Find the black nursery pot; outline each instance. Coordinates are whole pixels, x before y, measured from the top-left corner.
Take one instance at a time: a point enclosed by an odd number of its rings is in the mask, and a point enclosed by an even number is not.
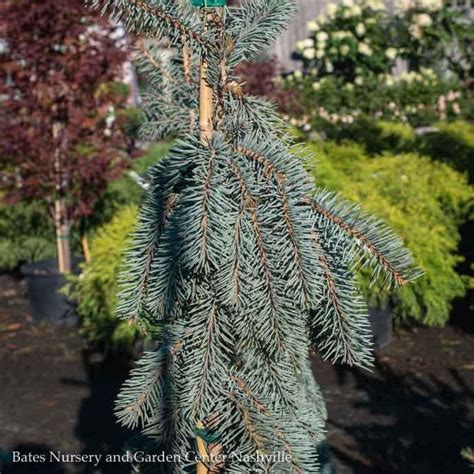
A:
[[[26,280],[30,311],[33,321],[38,322],[42,321],[50,323],[54,325],[69,326],[73,326],[77,324],[78,320],[74,304],[68,300],[66,296],[59,291],[64,287],[67,281],[65,276],[58,271],[58,261],[53,259],[26,264],[21,267],[21,271]],[[75,259],[73,262],[74,273],[77,273],[80,259]]]
[[[375,348],[379,349],[385,347],[390,343],[392,336],[392,311],[390,305],[389,307],[383,309],[375,308],[369,308],[369,319],[374,341]]]

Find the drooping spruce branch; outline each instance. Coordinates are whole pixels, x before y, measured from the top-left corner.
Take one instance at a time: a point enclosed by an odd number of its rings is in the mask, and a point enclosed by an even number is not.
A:
[[[371,353],[372,345],[366,307],[355,286],[355,278],[350,269],[351,262],[346,260],[321,240],[321,235],[316,228],[312,233],[315,252],[318,257],[320,264],[323,283],[322,298],[324,303],[312,310],[310,317],[310,326],[312,340],[324,358],[336,362],[340,362],[363,367],[370,367],[372,363],[372,357]]]
[[[373,283],[383,274],[383,283],[390,288],[406,285],[420,275],[419,271],[414,268],[413,258],[400,239],[378,219],[363,211],[358,205],[344,201],[334,193],[327,191],[319,191],[314,197],[311,204],[322,227],[329,226],[334,234],[333,239],[342,242],[340,251],[346,253],[353,259],[358,261],[359,265],[368,266],[373,269]]]

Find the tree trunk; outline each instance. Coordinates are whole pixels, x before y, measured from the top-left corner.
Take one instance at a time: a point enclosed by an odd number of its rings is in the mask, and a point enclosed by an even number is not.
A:
[[[64,199],[59,199],[55,201],[55,223],[57,244],[58,262],[58,269],[60,273],[67,273],[71,271],[70,233],[70,229],[65,210]]]
[[[58,261],[58,269],[60,273],[69,273],[71,269],[70,230],[70,225],[67,213],[67,209],[65,199],[66,179],[62,168],[61,161],[64,149],[64,125],[57,121],[53,126],[53,137],[57,145],[54,154],[54,168],[56,180],[56,199],[54,205],[54,222],[56,233]]]

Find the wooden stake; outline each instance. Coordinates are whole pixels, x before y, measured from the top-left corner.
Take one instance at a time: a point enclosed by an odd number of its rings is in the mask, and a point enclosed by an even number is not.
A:
[[[84,258],[86,263],[90,263],[91,261],[91,255],[89,241],[87,235],[82,235],[81,240],[81,244]]]
[[[212,138],[213,130],[213,123],[212,119],[213,115],[213,93],[212,89],[207,82],[207,74],[208,66],[206,60],[202,58],[200,68],[200,92],[199,113],[200,135],[201,142],[204,143],[208,142]]]
[[[208,75],[208,66],[205,55],[201,56],[200,73],[200,89],[199,112],[200,138],[202,143],[206,143],[212,138],[213,130],[213,92],[212,87],[210,87],[207,81]],[[202,15],[202,20],[204,23],[203,28],[205,31],[208,21],[212,21],[212,14],[208,12]]]
[[[185,34],[181,34],[181,41],[183,61],[183,66],[184,78],[185,82],[189,85],[191,81],[191,66],[190,49],[186,43],[186,38]],[[188,0],[180,0],[180,7],[184,9]]]
[[[213,91],[207,81],[208,65],[204,54],[201,59],[200,70],[200,88],[199,111],[199,115],[200,137],[201,143],[205,144],[211,140],[213,132]],[[199,457],[203,460],[208,460],[209,458],[208,450],[206,444],[202,438],[197,436],[196,440]],[[197,474],[208,474],[209,472],[206,466],[203,462],[197,462]],[[207,22],[212,15],[209,13],[204,13],[202,16],[203,25],[205,30]],[[203,422],[197,422],[197,429],[203,429],[204,427]]]
[[[198,452],[199,456],[201,460],[208,461],[208,453],[206,444],[201,437],[197,436],[196,440]],[[198,461],[197,466],[197,471],[196,469],[197,474],[208,474],[208,470],[204,462]],[[203,429],[204,425],[200,422],[197,422],[197,429]]]

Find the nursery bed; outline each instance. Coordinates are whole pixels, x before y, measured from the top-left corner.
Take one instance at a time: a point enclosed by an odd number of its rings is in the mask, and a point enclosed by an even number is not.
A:
[[[425,329],[396,334],[391,344],[378,353],[373,373],[332,366],[315,357],[314,368],[326,398],[329,414],[328,437],[338,474],[447,473],[469,473],[473,471],[460,456],[461,449],[474,443],[474,335],[453,327]],[[126,471],[125,464],[102,463],[96,469],[93,464],[65,463],[60,465],[53,463],[1,465],[13,450],[47,455],[50,451],[73,454],[117,453],[129,435],[115,424],[113,416],[113,399],[128,370],[128,362],[122,358],[107,358],[89,351],[75,329],[33,325],[29,320],[24,283],[8,274],[0,274],[0,470],[2,474],[23,473],[27,474],[89,472],[119,474]]]

